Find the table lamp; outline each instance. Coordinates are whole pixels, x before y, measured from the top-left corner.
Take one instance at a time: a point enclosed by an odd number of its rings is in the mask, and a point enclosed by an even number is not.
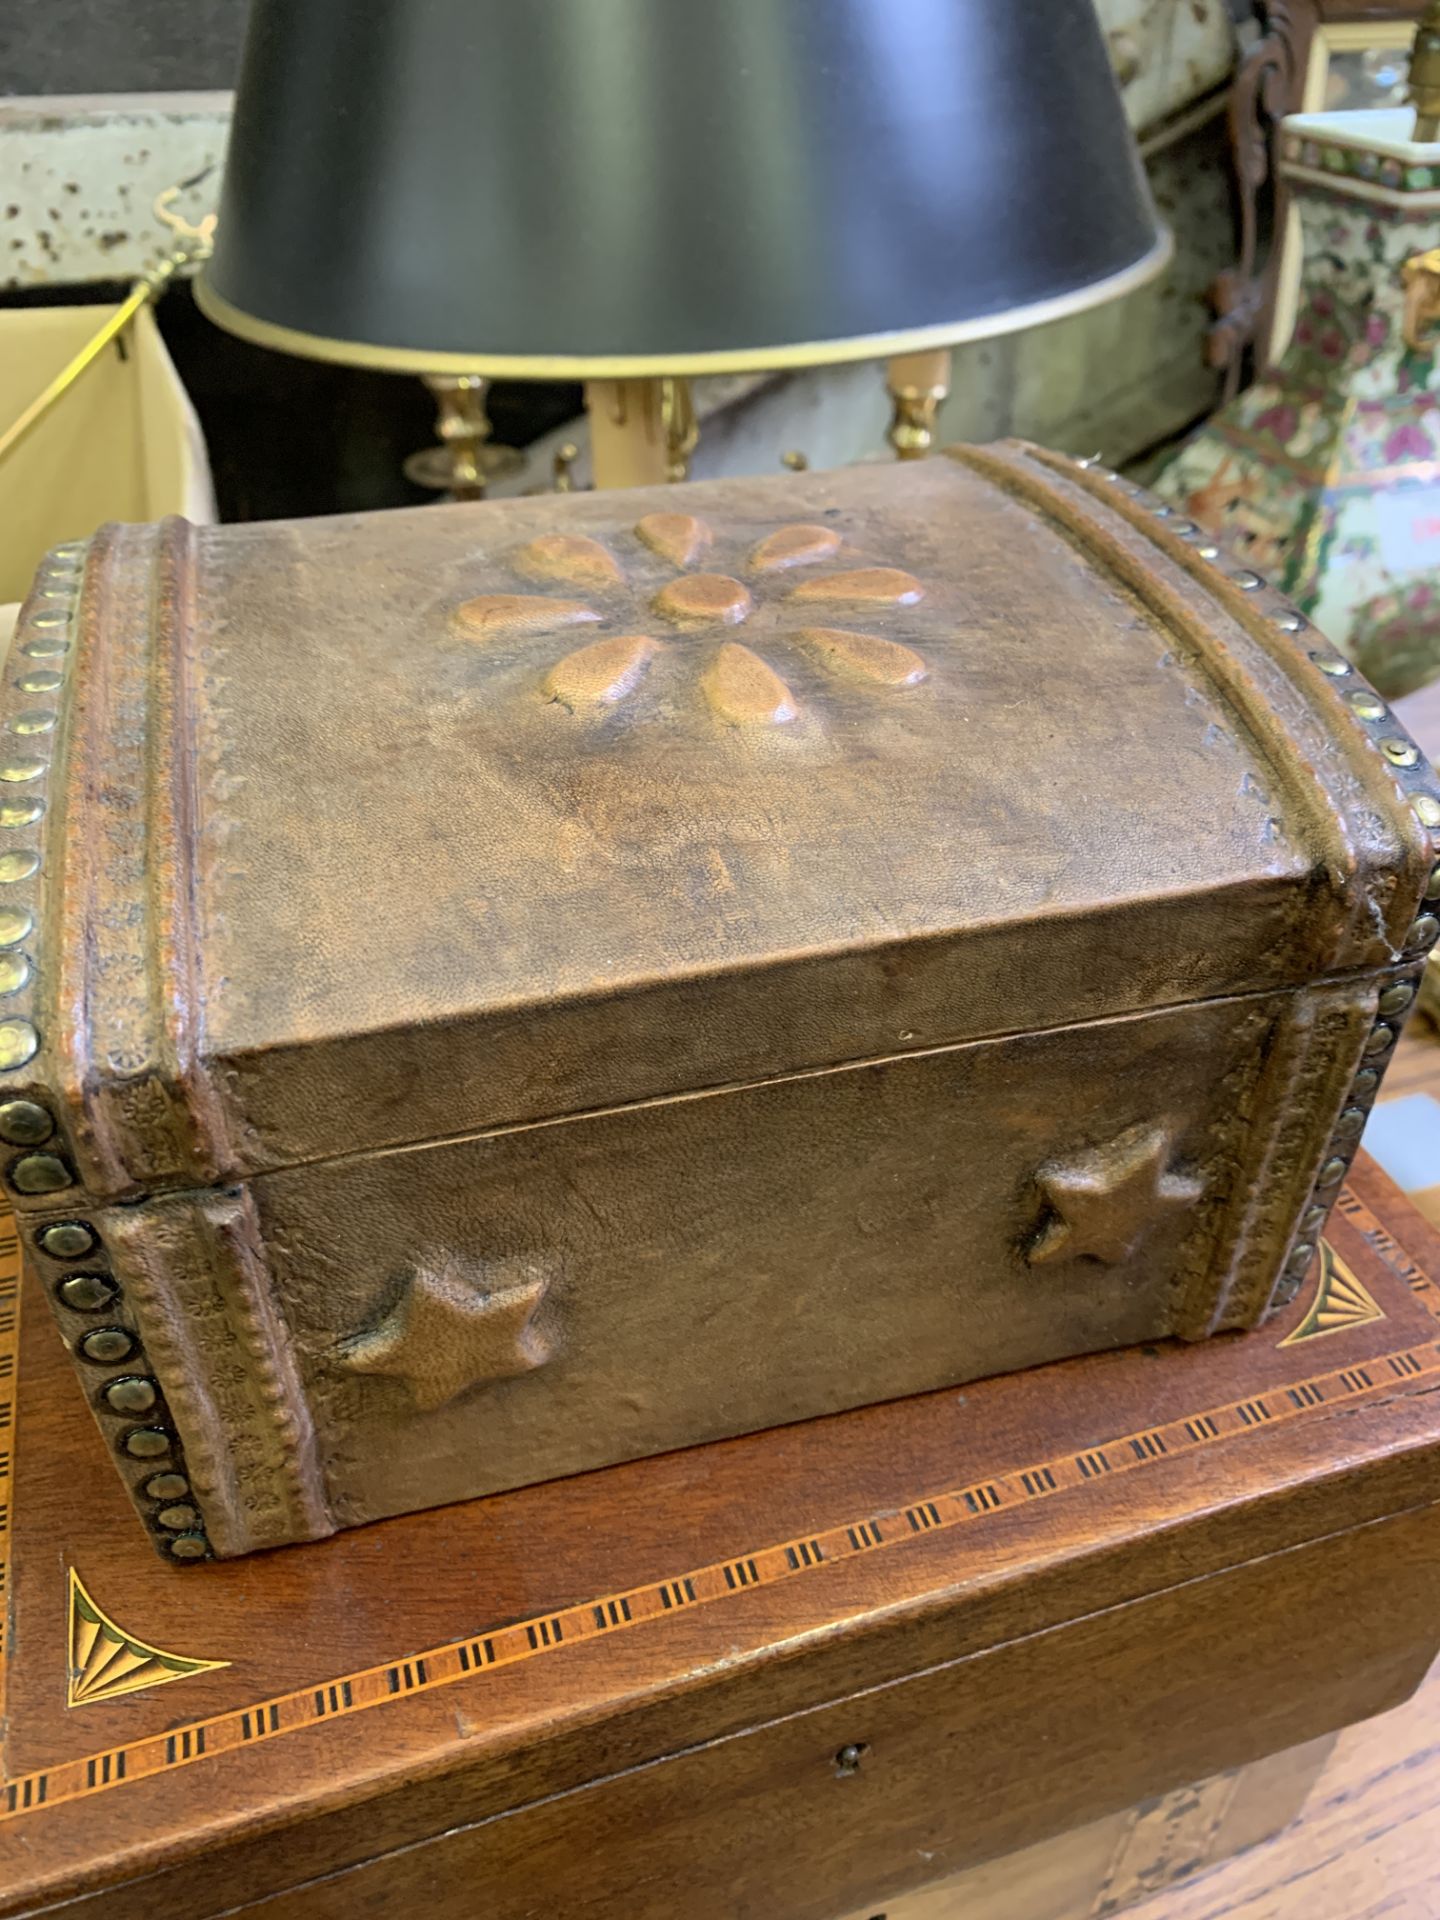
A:
[[[196,292],[211,319],[250,340],[321,359],[422,374],[584,381],[598,486],[681,478],[696,434],[688,377],[879,358],[891,362],[897,452],[924,452],[953,344],[1035,325],[1119,296],[1157,272],[1168,256],[1090,0],[480,0],[254,0],[237,96],[215,251]]]

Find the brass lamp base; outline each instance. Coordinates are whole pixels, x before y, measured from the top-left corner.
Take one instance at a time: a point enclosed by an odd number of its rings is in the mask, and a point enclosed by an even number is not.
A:
[[[699,439],[689,380],[680,377],[663,377],[587,381],[585,395],[590,425],[593,481],[599,489],[636,487],[681,481],[687,477],[689,460]]]
[[[892,401],[892,418],[887,437],[899,460],[925,458],[933,449],[937,410],[950,391],[952,358],[949,348],[930,351],[893,357],[887,366],[887,385]]]
[[[404,461],[404,474],[413,484],[449,493],[456,500],[482,500],[489,481],[518,472],[524,461],[518,450],[490,445],[491,428],[484,400],[490,381],[479,375],[436,374],[422,376],[437,405],[436,430],[440,445],[415,452]]]

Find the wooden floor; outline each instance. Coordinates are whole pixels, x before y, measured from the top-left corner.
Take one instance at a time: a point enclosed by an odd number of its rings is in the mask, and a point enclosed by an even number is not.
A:
[[[1176,1887],[1126,1908],[1126,1920],[1383,1920],[1440,1920],[1440,1668],[1438,1664],[1422,1691],[1405,1707],[1343,1733],[1299,1820],[1280,1835]],[[1440,1033],[1417,1020],[1404,1038],[1384,1085],[1387,1100],[1422,1091],[1440,1095]],[[1317,1594],[1312,1631],[1321,1650],[1327,1630],[1323,1594]],[[1440,1224],[1440,1196],[1435,1189],[1413,1197]]]
[[[1440,1920],[1440,1670],[1438,1666],[1421,1692],[1407,1706],[1344,1732],[1300,1819],[1278,1837],[1126,1910],[1126,1920],[1382,1920]],[[1313,1630],[1322,1645],[1325,1631],[1323,1595],[1318,1595]]]

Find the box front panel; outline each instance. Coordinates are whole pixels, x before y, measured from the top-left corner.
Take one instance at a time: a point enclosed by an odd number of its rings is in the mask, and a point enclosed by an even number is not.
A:
[[[1336,988],[1305,996],[1248,998],[984,1043],[263,1177],[252,1188],[274,1293],[293,1340],[330,1507],[341,1525],[1090,1350],[1160,1337],[1188,1323],[1247,1258],[1268,1262],[1262,1304],[1364,1032],[1374,994]],[[1275,1165],[1273,1109],[1304,1071],[1310,1118]],[[1256,1212],[1252,1183],[1262,1154],[1284,1218]]]

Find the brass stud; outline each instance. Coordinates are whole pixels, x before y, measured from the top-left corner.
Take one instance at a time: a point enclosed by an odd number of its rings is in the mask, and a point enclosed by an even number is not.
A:
[[[1254,591],[1262,587],[1265,583],[1260,575],[1249,570],[1241,570],[1232,576],[1234,583],[1244,591]]]
[[[1414,998],[1415,989],[1413,985],[1406,983],[1398,983],[1384,990],[1379,997],[1378,1010],[1382,1015],[1391,1016],[1404,1012]]]
[[[33,930],[33,918],[29,911],[21,907],[0,906],[0,948],[10,948],[27,938]]]
[[[42,818],[44,811],[44,801],[38,798],[0,799],[0,828],[16,828],[34,824]]]
[[[162,1456],[171,1450],[171,1436],[165,1430],[155,1427],[141,1427],[132,1429],[124,1435],[121,1444],[123,1450],[133,1458],[154,1458]]]
[[[1363,1131],[1367,1116],[1365,1109],[1357,1106],[1351,1106],[1342,1111],[1336,1122],[1334,1131],[1336,1139],[1350,1140],[1357,1139]]]
[[[191,1532],[175,1536],[168,1544],[171,1556],[183,1560],[200,1560],[209,1556],[209,1544],[204,1535],[196,1532]]]
[[[1343,1179],[1347,1169],[1347,1164],[1345,1160],[1337,1156],[1326,1160],[1317,1177],[1317,1186],[1324,1187],[1336,1185]]]
[[[30,963],[23,953],[12,951],[0,954],[0,997],[7,996],[18,991],[26,985],[31,975]],[[7,1137],[0,1133],[0,1138]]]
[[[23,1019],[9,1018],[0,1020],[0,1071],[12,1071],[24,1065],[32,1059],[39,1048],[40,1036],[33,1024]]]
[[[55,1128],[52,1117],[43,1106],[31,1100],[16,1098],[0,1102],[0,1139],[12,1145],[33,1146],[41,1144],[49,1138]],[[0,956],[1,967],[7,956]]]
[[[98,1364],[113,1364],[127,1359],[135,1350],[135,1339],[126,1328],[113,1326],[95,1329],[84,1336],[79,1343],[79,1350],[86,1359]],[[145,1411],[146,1406],[123,1409],[129,1411]]]
[[[1407,936],[1406,945],[1418,947],[1431,945],[1440,933],[1440,918],[1427,914],[1419,917],[1413,924]]]
[[[168,1529],[179,1531],[193,1530],[199,1525],[200,1517],[198,1510],[187,1502],[165,1507],[156,1516],[160,1525]]]
[[[54,612],[45,612],[35,616],[30,624],[37,630],[62,629],[69,626],[70,618],[69,613]]]
[[[38,871],[40,864],[39,856],[31,848],[0,853],[0,884],[14,884],[29,878]]]
[[[1308,623],[1303,616],[1294,611],[1287,611],[1275,616],[1275,623],[1282,631],[1293,634],[1305,630]]]
[[[1440,867],[1436,867],[1432,872],[1426,887],[1424,897],[1428,902],[1440,899]]]
[[[1360,690],[1348,696],[1348,704],[1359,717],[1369,720],[1382,718],[1386,710],[1384,703],[1368,690]]]
[[[1389,1050],[1396,1037],[1395,1030],[1382,1024],[1376,1026],[1367,1037],[1362,1050],[1365,1056],[1373,1057]]]
[[[1380,741],[1380,749],[1385,758],[1393,765],[1402,768],[1410,768],[1417,764],[1420,757],[1418,748],[1407,740],[1397,737],[1391,737]]]
[[[26,641],[20,649],[22,656],[33,659],[50,659],[59,658],[68,653],[70,646],[69,641],[58,636]]]
[[[26,709],[17,714],[7,723],[9,731],[22,736],[40,735],[52,732],[56,724],[56,714],[52,711],[37,709]]]
[[[1310,1235],[1317,1233],[1324,1224],[1328,1216],[1328,1210],[1322,1206],[1314,1205],[1307,1209],[1301,1220],[1300,1230],[1303,1234]]]
[[[0,763],[0,781],[10,784],[24,784],[41,777],[47,770],[48,763],[42,758],[11,758]]]
[[[1440,798],[1428,793],[1420,793],[1412,797],[1412,807],[1422,823],[1429,827],[1440,827]]]
[[[19,1193],[35,1195],[60,1191],[73,1184],[73,1173],[63,1160],[51,1153],[33,1153],[24,1156],[13,1164],[9,1170],[9,1182]]]
[[[82,1257],[96,1247],[97,1239],[92,1229],[82,1222],[67,1221],[55,1223],[44,1228],[38,1236],[38,1244],[41,1250],[52,1258],[69,1260]]]
[[[21,676],[16,683],[18,690],[28,694],[38,694],[58,691],[63,686],[63,677],[58,671],[47,669],[38,669]]]
[[[118,1294],[118,1287],[110,1276],[100,1273],[78,1273],[69,1276],[59,1284],[57,1292],[62,1303],[76,1312],[94,1312],[109,1305]]]
[[[1316,1250],[1313,1242],[1301,1241],[1294,1246],[1289,1257],[1288,1264],[1292,1271],[1302,1276],[1312,1260]]]
[[[143,1484],[142,1491],[147,1497],[160,1501],[172,1501],[182,1499],[190,1493],[188,1480],[179,1473],[169,1472],[154,1475]]]
[[[1193,520],[1183,520],[1176,523],[1172,531],[1187,539],[1196,536],[1201,532],[1199,526]]]
[[[159,1398],[155,1382],[143,1376],[131,1375],[112,1380],[104,1389],[103,1398],[110,1411],[125,1414],[141,1414],[151,1411]]]
[[[1155,506],[1151,509],[1154,517],[1164,519],[1173,518],[1176,510],[1173,506],[1162,503]]]
[[[1352,1083],[1352,1094],[1357,1098],[1367,1098],[1377,1090],[1381,1076],[1377,1069],[1366,1068],[1357,1073]]]
[[[1220,552],[1219,546],[1208,543],[1198,547],[1196,550],[1199,556],[1207,560],[1213,561],[1219,558]]]
[[[1272,1296],[1274,1306],[1281,1307],[1287,1305],[1294,1299],[1299,1290],[1303,1276],[1286,1271],[1277,1282]]]

